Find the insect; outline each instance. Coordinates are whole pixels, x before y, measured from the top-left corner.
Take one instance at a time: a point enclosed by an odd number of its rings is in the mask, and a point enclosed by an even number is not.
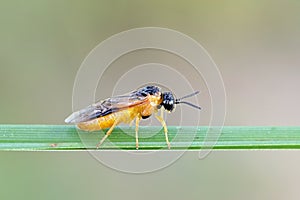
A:
[[[83,109],[73,113],[68,118],[64,119],[66,123],[75,123],[79,129],[87,131],[94,131],[109,128],[105,135],[97,145],[96,147],[99,148],[106,138],[111,134],[113,130],[118,124],[123,123],[129,124],[135,120],[135,129],[136,149],[138,149],[138,133],[139,123],[141,119],[145,119],[154,114],[158,121],[160,122],[164,129],[166,144],[170,150],[170,143],[168,137],[168,132],[166,124],[163,118],[163,107],[167,112],[172,112],[175,108],[175,104],[186,104],[200,110],[200,107],[188,102],[181,100],[193,96],[199,93],[198,91],[178,99],[174,98],[173,92],[162,92],[159,87],[150,85],[151,86],[145,86],[126,95],[113,97],[93,104]],[[158,110],[161,109],[161,115],[158,115]]]

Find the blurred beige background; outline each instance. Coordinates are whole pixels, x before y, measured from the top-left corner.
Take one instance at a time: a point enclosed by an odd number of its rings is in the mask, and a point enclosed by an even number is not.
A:
[[[0,123],[63,124],[64,119],[72,110],[72,93],[73,83],[79,66],[89,52],[99,43],[114,34],[136,27],[155,26],[174,29],[186,34],[198,41],[209,53],[218,66],[224,80],[227,96],[227,110],[226,125],[299,125],[300,81],[299,77],[300,67],[300,2],[291,0],[285,1],[273,1],[269,0],[257,1],[236,0],[226,1],[153,1],[149,2],[135,1],[37,1],[31,0],[26,2],[10,1],[2,1],[0,8],[0,93]],[[204,160],[198,160],[196,152],[187,153],[170,167],[155,173],[140,175],[123,174],[102,166],[85,152],[43,152],[35,153],[1,152],[0,183],[0,199],[115,199],[120,198],[127,199],[182,198],[202,199],[299,199],[298,183],[300,163],[298,151],[243,152],[214,152]],[[199,103],[205,106],[207,101]]]

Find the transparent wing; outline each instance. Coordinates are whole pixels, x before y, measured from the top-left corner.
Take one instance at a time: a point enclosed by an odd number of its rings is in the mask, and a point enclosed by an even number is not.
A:
[[[107,99],[103,101],[100,101],[89,106],[70,115],[65,121],[67,123],[77,123],[89,121],[97,118],[102,117],[107,115],[127,108],[130,107],[144,103],[147,99],[145,95],[140,93],[140,91],[135,91],[127,95],[113,97]]]

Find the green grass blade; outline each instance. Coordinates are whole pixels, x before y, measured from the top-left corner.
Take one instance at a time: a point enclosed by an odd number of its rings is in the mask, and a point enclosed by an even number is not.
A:
[[[16,150],[21,151],[44,150],[67,150],[90,149],[95,149],[96,145],[103,136],[104,131],[88,132],[78,131],[75,126],[67,125],[0,125],[0,150]],[[228,126],[223,128],[222,133],[214,146],[214,149],[300,149],[300,127],[252,127]],[[200,149],[203,145],[207,133],[208,127],[182,127],[168,126],[169,138],[171,142],[171,149]],[[100,149],[135,149],[134,127],[120,127],[115,129],[107,141],[102,145]],[[165,136],[161,127],[140,127],[139,134],[139,144],[140,149],[166,149]]]

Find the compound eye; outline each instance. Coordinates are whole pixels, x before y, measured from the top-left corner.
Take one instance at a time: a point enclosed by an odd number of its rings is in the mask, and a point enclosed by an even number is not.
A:
[[[169,104],[168,108],[168,112],[169,110],[171,112],[174,108],[175,107],[171,104]]]
[[[169,103],[171,102],[170,101],[166,101],[164,104],[164,108],[169,111],[172,111],[174,107],[174,105]]]

